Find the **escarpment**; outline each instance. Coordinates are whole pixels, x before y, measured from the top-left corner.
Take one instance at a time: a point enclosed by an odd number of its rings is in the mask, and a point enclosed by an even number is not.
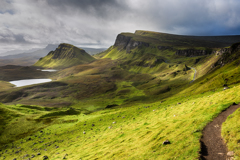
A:
[[[122,34],[119,34],[116,39],[114,46],[119,48],[120,49],[126,49],[126,52],[129,53],[131,52],[131,50],[137,47],[140,48],[142,46],[149,47],[150,45],[150,44],[145,42],[139,41],[134,40],[131,36],[127,36]]]
[[[224,48],[216,52],[216,55],[221,55],[221,57],[212,67],[212,68],[218,66],[223,66],[228,63],[230,63],[234,61],[240,57],[240,42],[238,43],[233,44],[230,48]],[[239,64],[240,64],[240,62],[236,62]]]

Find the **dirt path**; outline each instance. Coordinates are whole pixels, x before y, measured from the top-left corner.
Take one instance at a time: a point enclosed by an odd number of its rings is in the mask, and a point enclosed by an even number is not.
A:
[[[240,104],[236,105],[232,105],[226,110],[219,114],[219,116],[217,117],[204,128],[203,132],[203,136],[200,141],[201,143],[201,155],[200,159],[205,160],[226,160],[227,156],[227,150],[228,152],[226,145],[223,140],[221,136],[221,127],[223,122],[225,122],[226,118],[231,114],[237,109],[240,107]]]

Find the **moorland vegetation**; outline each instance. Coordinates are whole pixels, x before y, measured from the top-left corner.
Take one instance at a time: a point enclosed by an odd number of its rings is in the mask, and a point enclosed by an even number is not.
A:
[[[42,58],[32,66],[28,67],[14,66],[6,66],[0,67],[0,145],[0,159],[49,159],[54,160],[63,159],[196,159],[200,157],[201,146],[200,141],[204,127],[232,104],[240,102],[238,93],[240,86],[240,36],[185,36],[145,31],[137,31],[133,33],[122,33],[118,35],[114,44],[105,51],[97,54],[92,57],[83,50],[69,44],[60,44],[58,48]],[[239,110],[232,114],[222,126],[222,135],[229,149],[235,153],[234,157],[240,160],[239,135]],[[54,81],[47,83],[16,88],[6,81],[24,78],[23,76],[30,78],[50,78]],[[60,71],[52,73],[43,73],[35,68],[54,68]],[[167,139],[169,144],[163,144]]]

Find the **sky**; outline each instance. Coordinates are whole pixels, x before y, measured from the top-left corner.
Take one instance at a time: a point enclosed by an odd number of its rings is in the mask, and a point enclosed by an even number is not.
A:
[[[135,30],[145,30],[175,34],[186,35],[240,35],[240,0],[0,0],[0,55],[7,51],[16,50],[27,50],[33,48],[42,48],[49,44],[69,43],[80,47],[103,48],[107,48],[114,44],[117,35],[122,32],[135,32]]]

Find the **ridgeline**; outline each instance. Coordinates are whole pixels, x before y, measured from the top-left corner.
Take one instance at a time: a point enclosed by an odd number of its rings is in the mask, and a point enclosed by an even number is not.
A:
[[[199,159],[201,155],[201,142],[202,132],[206,125],[232,104],[240,102],[239,94],[240,84],[240,36],[185,36],[145,31],[137,31],[133,33],[122,33],[117,36],[115,43],[105,51],[91,57],[83,50],[68,44],[60,44],[58,48],[39,60],[34,66],[45,68],[56,68],[60,71],[48,75],[52,82],[16,88],[10,85],[4,80],[18,78],[17,76],[5,76],[6,73],[16,73],[19,67],[8,66],[0,68],[4,72],[0,72],[1,82],[0,103],[0,159],[22,159],[26,158],[47,159],[174,159]],[[240,158],[239,135],[239,109],[223,123],[222,134],[229,150],[236,159]],[[32,67],[28,74],[35,73]]]

